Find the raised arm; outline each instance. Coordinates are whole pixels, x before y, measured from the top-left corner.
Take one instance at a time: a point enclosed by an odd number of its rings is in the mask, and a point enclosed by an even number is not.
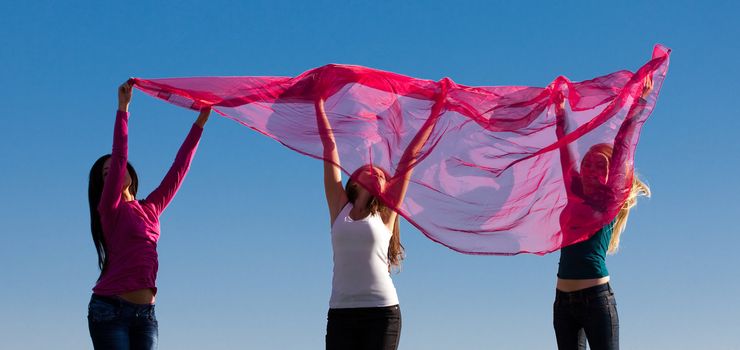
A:
[[[565,186],[570,192],[572,181],[572,177],[578,175],[576,168],[576,155],[571,144],[566,144],[559,149],[562,170]],[[559,141],[566,136],[567,122],[565,111],[565,106],[566,100],[563,94],[561,92],[555,101],[556,131],[556,136]]]
[[[319,99],[315,104],[317,124],[319,134],[323,147],[324,169],[324,181],[325,193],[330,215],[330,225],[332,225],[341,210],[348,200],[342,184],[341,175],[341,171],[339,167],[340,161],[333,132],[324,108],[324,99]]]
[[[422,126],[404,151],[399,162],[395,173],[387,185],[385,192],[391,198],[385,197],[392,201],[389,206],[394,208],[398,208],[404,200],[413,170],[418,163],[420,154],[423,147],[427,142],[441,115],[441,111],[446,93],[444,89],[433,106],[429,117]],[[383,214],[383,220],[386,225],[393,232],[395,221],[398,214],[393,209]]]
[[[201,110],[197,119],[179,150],[171,167],[160,184],[145,200],[146,203],[152,205],[157,215],[161,214],[173,198],[181,185],[189,169],[193,157],[196,151],[204,127],[209,117],[211,110],[209,106]]]
[[[129,114],[128,109],[132,95],[132,84],[127,82],[119,86],[118,91],[118,97],[119,105],[114,126],[114,130],[113,143],[109,167],[104,172],[104,184],[98,210],[102,214],[108,213],[116,208],[121,200],[126,177],[127,166],[128,138],[128,130],[127,126]]]
[[[634,139],[637,135],[635,131],[638,119],[637,117],[644,113],[647,106],[647,98],[653,90],[653,84],[652,77],[648,75],[644,81],[642,92],[638,100],[633,103],[615,138],[613,149],[613,153],[610,161],[607,185],[608,188],[620,188],[623,186],[631,186],[631,183],[627,183],[631,174],[633,163],[628,161],[630,148],[633,143]]]

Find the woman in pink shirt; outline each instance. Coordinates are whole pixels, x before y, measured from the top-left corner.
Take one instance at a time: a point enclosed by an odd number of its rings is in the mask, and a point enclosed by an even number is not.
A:
[[[94,288],[89,306],[88,323],[93,344],[96,349],[157,349],[158,325],[154,312],[158,259],[156,247],[160,232],[159,225],[159,216],[177,192],[188,170],[210,112],[210,108],[203,109],[178,152],[174,162],[159,186],[143,200],[137,200],[138,180],[137,174],[128,162],[128,108],[132,94],[132,84],[129,80],[118,88],[119,105],[115,122],[112,154],[100,157],[91,168],[89,182],[89,197],[92,235],[97,251],[101,274]]]

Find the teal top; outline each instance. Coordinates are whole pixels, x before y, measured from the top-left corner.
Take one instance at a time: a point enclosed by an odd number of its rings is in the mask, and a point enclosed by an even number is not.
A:
[[[607,252],[613,231],[614,222],[610,222],[587,240],[562,248],[560,257],[558,273],[558,278],[565,279],[594,279],[609,276],[605,261]]]

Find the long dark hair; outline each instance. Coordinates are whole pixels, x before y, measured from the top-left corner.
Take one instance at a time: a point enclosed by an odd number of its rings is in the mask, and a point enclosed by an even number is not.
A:
[[[108,259],[105,240],[100,216],[98,208],[101,198],[104,185],[103,168],[105,162],[111,157],[110,153],[99,158],[93,165],[90,171],[89,178],[88,194],[90,210],[92,236],[98,256],[98,265],[101,272],[101,277],[103,271],[107,265]],[[127,162],[127,169],[131,178],[131,184],[129,187],[129,191],[135,198],[138,187],[138,177],[132,165]]]
[[[397,214],[395,219],[393,232],[391,237],[387,255],[391,266],[400,267],[401,262],[404,258],[404,249],[400,239],[400,215]],[[354,203],[358,195],[353,179],[357,177],[359,173],[369,168],[374,169],[379,169],[384,173],[386,181],[390,181],[391,177],[386,170],[376,166],[370,165],[365,165],[354,171],[345,185],[345,192],[350,203]],[[378,197],[373,195],[367,204],[366,209],[372,214],[385,213],[391,210]]]

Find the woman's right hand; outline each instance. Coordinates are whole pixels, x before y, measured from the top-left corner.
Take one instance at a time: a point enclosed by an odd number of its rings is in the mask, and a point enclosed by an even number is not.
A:
[[[119,103],[118,109],[124,112],[128,112],[128,107],[131,101],[132,95],[132,90],[133,86],[130,80],[120,85],[118,89],[118,105]]]
[[[565,110],[565,106],[566,100],[565,95],[560,91],[553,99],[553,103],[555,106],[556,125],[558,130],[563,132],[563,134],[566,127]]]

